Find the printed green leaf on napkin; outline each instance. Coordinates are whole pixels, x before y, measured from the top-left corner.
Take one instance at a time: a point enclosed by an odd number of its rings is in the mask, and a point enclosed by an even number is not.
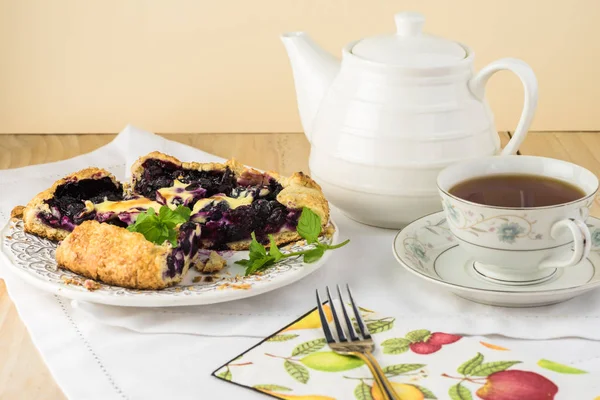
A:
[[[448,392],[449,395],[452,400],[472,400],[472,395],[469,389],[461,385],[461,382],[450,387],[449,391]]]
[[[541,367],[555,372],[566,374],[587,374],[588,372],[574,367],[561,364],[545,359],[540,359],[537,364]]]
[[[300,382],[306,384],[310,377],[308,369],[299,363],[293,362],[289,360],[284,360],[284,366],[285,370],[295,379]]]

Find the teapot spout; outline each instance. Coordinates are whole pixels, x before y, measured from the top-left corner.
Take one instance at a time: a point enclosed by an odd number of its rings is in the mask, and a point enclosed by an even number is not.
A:
[[[311,131],[313,123],[322,99],[339,71],[340,65],[339,60],[321,48],[304,32],[291,32],[281,35],[281,39],[285,47],[292,66],[297,98],[298,107],[302,125],[309,142],[311,141]]]

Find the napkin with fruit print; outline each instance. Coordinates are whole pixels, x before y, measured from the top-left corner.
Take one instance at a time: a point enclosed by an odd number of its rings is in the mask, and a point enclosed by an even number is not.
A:
[[[600,375],[578,369],[552,361],[552,349],[548,350],[548,359],[536,359],[487,342],[443,332],[432,332],[422,327],[409,327],[393,317],[380,315],[363,307],[362,314],[376,344],[375,356],[402,400],[442,399],[461,400],[479,399],[488,400],[600,400]],[[375,400],[383,398],[368,369],[360,359],[336,354],[329,349],[321,329],[318,313],[313,310],[213,372],[214,377],[281,399],[294,400]],[[331,309],[325,304],[326,314],[331,321]]]

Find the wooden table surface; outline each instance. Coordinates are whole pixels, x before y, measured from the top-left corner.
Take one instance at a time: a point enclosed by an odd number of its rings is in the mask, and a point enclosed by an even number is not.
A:
[[[5,283],[0,280],[0,399],[33,399],[48,400],[65,398],[43,362],[6,291]],[[309,146],[303,134],[172,134],[165,137],[223,157],[234,157],[243,163],[263,169],[278,171],[285,175],[299,170],[308,171]],[[90,151],[111,141],[115,135],[0,135],[0,169],[13,168],[65,159]],[[537,132],[530,134],[521,147],[521,154],[547,156],[574,162],[600,175],[600,132]],[[508,139],[508,134],[502,133],[503,142]],[[592,213],[598,215],[598,203]]]

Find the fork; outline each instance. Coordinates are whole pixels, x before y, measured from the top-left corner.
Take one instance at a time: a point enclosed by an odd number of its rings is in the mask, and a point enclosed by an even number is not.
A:
[[[333,336],[323,309],[318,289],[316,291],[316,295],[318,310],[324,334],[329,347],[336,353],[344,355],[351,355],[360,358],[369,368],[381,392],[386,400],[400,400],[379,364],[372,354],[375,345],[367,327],[363,321],[358,308],[353,298],[349,285],[346,285],[346,287],[358,328],[362,339],[358,335],[347,312],[339,285],[336,285],[338,294],[347,328],[349,339],[347,338],[342,325],[339,320],[328,286],[326,290],[329,304],[333,318],[337,335],[337,339]]]

